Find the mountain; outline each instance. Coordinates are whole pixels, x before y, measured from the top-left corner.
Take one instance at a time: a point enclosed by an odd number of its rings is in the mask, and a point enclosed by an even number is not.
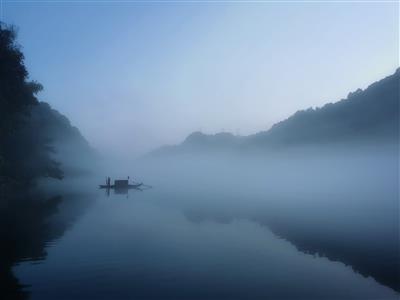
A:
[[[42,102],[38,102],[32,106],[28,114],[24,115],[21,122],[24,124],[13,132],[3,150],[9,158],[9,163],[10,167],[7,173],[9,177],[16,181],[21,181],[26,183],[37,178],[44,177],[49,177],[61,179],[65,176],[85,174],[90,170],[95,158],[95,152],[81,134],[77,128],[73,127],[68,119],[57,111],[51,108],[49,104]]]
[[[278,146],[286,146],[310,144],[333,143],[361,141],[383,140],[392,141],[398,137],[399,129],[399,90],[400,68],[394,74],[370,85],[367,89],[363,90],[359,89],[354,92],[349,94],[347,98],[335,103],[330,103],[320,108],[299,111],[287,119],[274,125],[271,129],[265,132],[261,132],[250,137],[250,143],[257,144],[264,144]]]
[[[80,132],[78,128],[72,126],[68,118],[53,108],[46,102],[39,102],[38,105],[33,106],[29,116],[27,130],[38,133],[44,138],[49,140],[49,144],[52,149],[52,155],[57,162],[60,162],[61,168],[66,175],[76,174],[88,172],[97,154]]]
[[[176,146],[166,146],[152,152],[152,155],[158,155],[212,151],[240,151],[252,149],[269,150],[303,146],[363,144],[368,143],[397,143],[399,135],[399,90],[400,68],[394,74],[372,84],[364,90],[359,89],[349,94],[347,98],[334,103],[330,103],[320,108],[303,110],[297,112],[289,118],[274,125],[268,130],[247,136],[235,136],[229,133],[220,133],[213,135],[207,135],[200,132],[193,133],[186,138],[184,142]]]
[[[209,135],[199,132],[192,132],[180,145],[166,146],[161,147],[153,151],[148,155],[155,156],[172,155],[190,153],[213,151],[213,152],[218,151],[224,152],[229,151],[233,151],[237,150],[240,146],[244,144],[246,137],[234,136],[233,134],[225,132],[214,134],[216,135]]]

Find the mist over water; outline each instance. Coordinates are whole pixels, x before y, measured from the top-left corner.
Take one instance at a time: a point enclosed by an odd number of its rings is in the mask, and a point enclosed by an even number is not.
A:
[[[227,154],[189,154],[182,156],[148,157],[119,164],[105,161],[92,176],[73,177],[61,183],[46,183],[48,194],[59,194],[62,200],[57,208],[45,222],[50,229],[65,228],[55,238],[44,231],[44,254],[32,261],[23,259],[13,269],[14,275],[32,299],[263,299],[397,299],[399,294],[398,191],[398,145],[333,148],[315,147],[267,153],[263,155]],[[129,175],[133,180],[151,185],[151,189],[121,192],[100,190],[95,187],[104,182],[106,176],[122,179]]]

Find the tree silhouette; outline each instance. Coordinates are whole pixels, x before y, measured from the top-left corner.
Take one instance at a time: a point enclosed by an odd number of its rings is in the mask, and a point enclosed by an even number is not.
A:
[[[37,93],[42,90],[42,86],[38,82],[28,80],[29,76],[28,72],[24,64],[24,56],[19,46],[16,41],[16,31],[14,27],[0,23],[0,187],[8,183],[24,183],[29,182],[38,177],[43,176],[58,178],[62,178],[62,173],[59,168],[59,164],[51,159],[51,141],[43,135],[40,129],[33,131],[29,127],[29,122],[30,112],[33,106],[38,105]]]

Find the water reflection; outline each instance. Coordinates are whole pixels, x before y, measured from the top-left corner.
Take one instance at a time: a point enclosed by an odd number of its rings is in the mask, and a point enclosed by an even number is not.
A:
[[[320,219],[318,223],[309,218],[303,220],[273,215],[260,211],[251,213],[236,213],[220,211],[194,210],[185,211],[186,218],[192,222],[197,223],[211,221],[223,224],[227,224],[239,219],[247,219],[266,227],[276,235],[289,241],[301,252],[319,257],[326,257],[330,260],[341,262],[351,267],[357,272],[366,277],[372,277],[380,283],[400,292],[400,253],[397,220],[392,220],[392,226],[386,229],[385,235],[374,235],[367,227],[361,228],[354,224],[355,228],[343,228],[342,218],[334,218],[334,223],[326,218]]]
[[[52,242],[60,238],[75,220],[78,215],[82,213],[81,209],[86,203],[79,203],[79,208],[72,206],[78,203],[72,203],[70,196],[63,197],[59,195],[55,196],[50,196],[38,190],[27,189],[26,191],[8,191],[7,194],[2,194],[2,198],[0,210],[0,239],[1,243],[0,252],[0,299],[25,299],[29,298],[28,286],[21,284],[12,271],[12,267],[19,262],[28,261],[38,262],[45,259],[47,255],[47,249]],[[66,204],[66,199],[71,201]]]
[[[129,196],[129,192],[133,193],[132,194],[136,192],[141,192],[145,189],[139,188],[132,188],[126,187],[128,188],[120,187],[118,188],[104,188],[104,194],[108,197],[113,194],[114,195],[126,195],[127,199]]]
[[[101,192],[95,203],[67,234],[48,250],[49,254],[42,264],[21,263],[14,270],[23,283],[30,284],[31,299],[185,299],[371,299],[396,299],[398,294],[380,285],[370,278],[364,278],[342,264],[334,263],[326,259],[303,254],[285,240],[277,238],[258,215],[247,210],[235,213],[232,207],[228,211],[219,210],[217,204],[211,209],[188,209],[167,197],[164,190],[158,189],[136,194],[128,199],[115,194],[105,197]],[[199,203],[207,202],[206,198],[196,197],[192,192],[192,196]],[[176,197],[185,195],[177,191]]]
[[[38,194],[5,201],[1,209],[1,238],[8,246],[2,250],[2,274],[7,280],[2,280],[4,299],[25,299],[29,293],[30,299],[156,299],[388,299],[397,299],[399,255],[398,248],[398,199],[394,181],[350,181],[342,176],[340,181],[327,181],[320,190],[315,189],[315,179],[310,187],[303,183],[301,192],[294,193],[292,188],[282,188],[277,181],[263,181],[258,189],[252,180],[251,185],[234,186],[231,181],[195,178],[185,173],[180,175],[148,178],[147,182],[157,182],[156,188],[141,192],[133,190],[116,193],[97,189],[97,180],[72,182],[71,188],[59,191],[60,197]],[[78,185],[81,190],[92,190],[94,194],[71,193]],[[185,185],[178,182],[176,178],[186,179]]]

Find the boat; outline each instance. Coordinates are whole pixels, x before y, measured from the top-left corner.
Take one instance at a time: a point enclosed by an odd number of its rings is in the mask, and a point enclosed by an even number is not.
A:
[[[129,176],[127,180],[114,180],[114,184],[111,184],[111,182],[110,178],[107,178],[106,183],[105,185],[99,185],[99,188],[102,189],[114,189],[118,190],[131,189],[141,189],[139,188],[143,186],[143,183],[136,183],[130,184],[129,181]]]

